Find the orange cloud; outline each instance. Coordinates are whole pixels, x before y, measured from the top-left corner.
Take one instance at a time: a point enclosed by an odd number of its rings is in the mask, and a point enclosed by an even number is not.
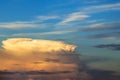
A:
[[[3,43],[2,47],[7,51],[12,53],[10,54],[17,55],[25,55],[26,53],[33,52],[43,52],[41,53],[50,52],[57,51],[58,52],[62,50],[68,52],[74,52],[76,47],[75,45],[66,44],[66,43],[58,41],[43,40],[33,40],[29,38],[11,38],[13,39],[9,39],[1,42]]]
[[[53,71],[77,71],[78,66],[77,61],[78,63],[78,55],[74,54],[76,46],[74,45],[73,45],[58,41],[45,40],[41,40],[35,39],[34,40],[29,38],[12,38],[10,39],[9,39],[2,41],[2,48],[0,48],[0,62],[2,65],[0,66],[0,70],[19,71],[27,71],[36,70]]]

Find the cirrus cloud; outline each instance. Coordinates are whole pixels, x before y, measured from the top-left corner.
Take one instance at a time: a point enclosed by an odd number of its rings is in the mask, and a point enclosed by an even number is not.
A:
[[[112,22],[110,23],[99,23],[90,25],[87,27],[83,28],[83,31],[96,31],[109,30],[120,30],[120,24],[116,22]]]
[[[15,22],[8,22],[0,23],[0,28],[14,29],[18,29],[27,28],[36,28],[40,26],[40,28],[43,28],[47,26],[44,24],[42,24],[30,22],[19,21],[21,22],[17,21]]]
[[[80,20],[83,20],[90,17],[91,16],[85,15],[87,14],[82,14],[79,12],[75,12],[70,14],[59,23],[57,24],[62,25],[63,25],[68,23]]]

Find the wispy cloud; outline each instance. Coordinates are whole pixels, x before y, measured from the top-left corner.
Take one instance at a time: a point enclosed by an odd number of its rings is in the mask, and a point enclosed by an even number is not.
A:
[[[30,22],[29,22],[19,21],[21,22],[17,21],[15,22],[8,22],[0,23],[0,28],[5,28],[12,29],[16,29],[29,28],[38,28],[36,27],[43,28],[47,26],[45,24],[41,24]]]
[[[6,37],[6,35],[4,35],[0,34],[0,37]]]
[[[93,47],[100,48],[105,48],[113,50],[120,50],[120,44],[99,44],[101,45],[97,45]]]
[[[49,26],[51,26],[46,23],[43,23],[43,21],[50,20],[58,19],[61,17],[57,16],[52,16],[54,15],[50,16],[38,16],[34,19],[30,21],[20,21],[6,22],[0,22],[0,28],[4,28],[13,29],[17,29],[30,28],[39,28],[37,27],[41,28],[45,28]]]
[[[66,15],[64,17],[60,23],[59,21],[57,25],[66,25],[77,22],[78,21],[85,21],[89,19],[90,17],[91,19],[93,15],[90,15],[94,13],[107,11],[114,10],[120,10],[120,3],[115,3],[113,4],[108,4],[96,5],[92,6],[82,7],[81,6],[80,11],[73,12]]]
[[[104,33],[100,33],[92,35],[88,35],[87,37],[91,39],[103,38],[106,39],[120,39],[120,32],[108,32]]]
[[[70,14],[59,23],[59,25],[63,25],[68,23],[76,21],[83,20],[90,17],[89,15],[82,14],[78,12],[74,12]]]
[[[109,30],[120,30],[120,24],[116,22],[110,22],[112,23],[108,22],[110,23],[99,23],[90,25],[87,27],[83,28],[83,31],[96,31]]]
[[[54,15],[50,16],[37,16],[37,19],[41,20],[39,21],[51,20],[55,19],[59,19],[61,17]]]
[[[39,36],[52,35],[58,35],[71,33],[76,31],[72,30],[74,31],[70,30],[72,31],[66,30],[67,31],[63,30],[65,31],[55,31],[47,32],[35,33],[24,33],[14,34],[11,36],[17,36],[15,37],[24,36],[38,36],[39,34]]]
[[[83,3],[88,4],[92,4],[102,2],[102,0],[94,0],[90,1],[88,0],[84,0]]]
[[[81,9],[81,13],[89,13],[87,14],[92,13],[101,12],[105,11],[114,10],[120,10],[120,3],[116,3],[112,4],[107,4],[101,5],[89,6]]]

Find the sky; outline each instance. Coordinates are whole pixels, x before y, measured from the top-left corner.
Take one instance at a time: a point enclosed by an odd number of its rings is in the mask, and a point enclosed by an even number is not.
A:
[[[105,64],[106,63],[109,65],[113,64],[113,66],[116,66],[113,70],[118,70],[120,65],[118,66],[119,61],[120,57],[119,51],[120,49],[120,0],[68,0],[0,0],[0,43],[2,46],[2,41],[11,38],[23,38],[42,39],[49,40],[62,41],[66,43],[75,44],[77,47],[77,53],[87,56],[98,57],[105,58],[109,58],[111,62],[105,61],[105,63],[101,62],[98,66],[96,65],[91,67],[99,68]],[[107,65],[103,68],[108,67]],[[94,64],[96,63],[91,63]]]

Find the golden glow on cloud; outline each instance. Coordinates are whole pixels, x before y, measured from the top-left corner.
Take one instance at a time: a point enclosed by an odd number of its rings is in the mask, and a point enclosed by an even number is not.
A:
[[[38,70],[53,71],[70,71],[68,70],[72,71],[78,68],[77,61],[78,60],[77,57],[74,52],[76,47],[75,45],[71,45],[63,42],[57,41],[44,40],[40,40],[34,39],[35,40],[28,38],[13,38],[6,40],[2,41],[2,48],[0,50],[0,62],[2,65],[0,66],[0,70],[18,71],[29,71],[33,70],[38,71]]]
[[[11,52],[11,54],[18,55],[24,55],[25,53],[32,52],[45,52],[60,51],[62,50],[67,51],[74,52],[74,51],[76,47],[75,45],[70,45],[63,42],[56,41],[44,40],[33,40],[29,38],[12,38],[14,39],[9,39],[2,42],[3,44],[2,48],[3,47],[6,51]]]

